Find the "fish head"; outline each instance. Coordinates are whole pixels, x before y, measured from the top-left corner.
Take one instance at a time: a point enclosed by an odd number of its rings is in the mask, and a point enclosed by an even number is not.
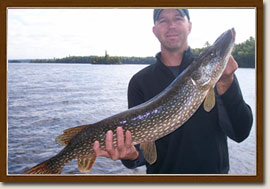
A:
[[[219,36],[213,44],[207,48],[200,54],[196,60],[197,60],[198,64],[197,63],[197,68],[193,75],[193,79],[195,78],[197,86],[198,85],[203,87],[205,86],[209,86],[206,88],[212,87],[214,86],[221,76],[226,66],[234,45],[236,32],[235,31],[233,27],[232,29],[228,30]]]

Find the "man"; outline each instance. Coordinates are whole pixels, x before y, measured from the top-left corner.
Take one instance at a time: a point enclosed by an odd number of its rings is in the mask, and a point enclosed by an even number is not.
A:
[[[253,122],[252,113],[249,106],[244,101],[238,83],[237,79],[234,73],[238,66],[233,57],[230,57],[228,64],[223,74],[216,85],[216,105],[210,112],[206,112],[201,106],[195,114],[183,125],[172,133],[160,139],[155,142],[157,149],[157,160],[154,164],[150,165],[145,160],[142,152],[139,147],[132,144],[132,137],[129,131],[123,132],[121,127],[117,127],[117,137],[118,147],[112,146],[113,135],[111,131],[108,132],[106,138],[106,150],[100,150],[98,141],[95,142],[94,147],[97,156],[103,156],[108,157],[114,160],[120,159],[125,166],[129,168],[134,168],[143,165],[147,165],[147,174],[227,174],[229,170],[229,163],[227,141],[227,136],[239,143],[248,137]],[[134,75],[129,84],[128,93],[128,98],[129,108],[140,104],[152,98],[166,88],[175,78],[179,74],[193,61],[194,57],[188,45],[188,36],[192,28],[192,23],[190,22],[189,11],[186,9],[154,9],[154,22],[153,33],[161,43],[161,52],[156,55],[157,60],[155,64],[149,66]]]

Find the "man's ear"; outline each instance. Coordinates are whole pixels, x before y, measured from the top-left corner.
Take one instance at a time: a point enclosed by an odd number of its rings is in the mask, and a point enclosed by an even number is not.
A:
[[[189,22],[189,27],[188,25],[189,33],[190,33],[192,29],[192,22]]]
[[[152,31],[157,38],[156,28],[154,25],[152,28]]]

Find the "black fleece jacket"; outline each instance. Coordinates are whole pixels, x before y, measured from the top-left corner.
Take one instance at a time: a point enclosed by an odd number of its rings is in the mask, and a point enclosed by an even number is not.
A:
[[[136,146],[140,154],[139,158],[133,161],[129,160],[122,160],[122,163],[129,168],[134,168],[139,166],[146,165],[148,174],[227,174],[229,170],[229,161],[227,141],[227,136],[235,141],[240,142],[247,138],[250,132],[253,120],[251,109],[244,101],[241,92],[236,76],[232,84],[225,94],[219,96],[216,92],[216,105],[208,114],[201,105],[198,110],[185,124],[170,134],[154,142],[157,148],[157,160],[153,165],[149,165],[145,160],[142,151],[139,150],[139,146]],[[175,78],[174,74],[162,63],[160,58],[161,54],[159,52],[156,57],[157,59],[156,63],[145,68],[134,75],[130,81],[128,91],[128,103],[130,108],[140,104],[152,98],[166,88]],[[180,68],[180,73],[193,61],[194,56],[189,48],[185,53]]]

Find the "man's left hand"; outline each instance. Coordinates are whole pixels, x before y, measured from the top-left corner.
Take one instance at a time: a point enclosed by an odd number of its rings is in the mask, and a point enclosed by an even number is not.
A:
[[[234,77],[234,73],[238,67],[238,65],[234,58],[231,55],[228,61],[227,65],[221,77],[217,83],[216,85],[218,94],[221,95],[225,93],[231,85],[233,81]]]

